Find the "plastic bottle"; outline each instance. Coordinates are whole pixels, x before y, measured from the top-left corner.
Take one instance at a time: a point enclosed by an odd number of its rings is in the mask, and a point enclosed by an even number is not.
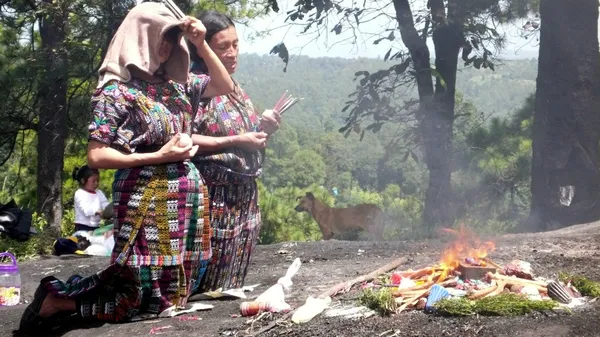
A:
[[[21,278],[15,256],[7,252],[3,253],[0,253],[0,260],[8,256],[12,261],[8,264],[4,264],[0,263],[0,306],[11,306],[19,304],[20,298]]]

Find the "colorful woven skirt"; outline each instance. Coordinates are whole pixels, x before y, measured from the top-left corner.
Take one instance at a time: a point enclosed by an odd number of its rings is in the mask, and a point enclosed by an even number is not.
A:
[[[211,255],[210,236],[210,224],[204,210],[208,208],[207,190],[194,164],[182,163],[118,170],[113,184],[113,198],[115,217],[115,243],[110,266],[96,274],[85,278],[75,275],[64,283],[51,276],[42,280],[42,284],[53,294],[59,297],[75,299],[81,317],[117,322],[126,321],[140,314],[157,314],[174,305],[183,306],[206,270]]]
[[[238,288],[243,286],[251,260],[252,255],[259,238],[261,218],[258,202],[258,191],[255,177],[238,174],[215,165],[200,166],[200,170],[208,188],[210,222],[213,232],[211,240],[212,248],[212,259],[197,288],[194,292],[198,293],[215,290],[219,288],[227,289]]]

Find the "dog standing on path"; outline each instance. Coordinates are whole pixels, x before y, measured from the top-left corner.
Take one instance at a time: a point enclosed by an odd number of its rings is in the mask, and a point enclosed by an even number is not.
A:
[[[307,192],[305,196],[298,198],[299,204],[295,207],[295,211],[300,212],[306,211],[313,217],[318,224],[323,236],[323,240],[329,240],[336,236],[360,230],[369,233],[372,238],[379,240],[383,239],[384,221],[384,215],[382,210],[377,206],[373,204],[361,204],[345,208],[332,208],[317,199],[311,192]]]

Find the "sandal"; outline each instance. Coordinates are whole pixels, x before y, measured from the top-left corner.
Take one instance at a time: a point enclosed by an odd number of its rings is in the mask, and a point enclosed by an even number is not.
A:
[[[40,309],[48,293],[42,283],[38,287],[35,292],[34,298],[30,305],[26,308],[21,318],[19,327],[19,331],[33,331],[38,330],[36,329],[45,324],[48,318],[39,316]]]
[[[30,305],[27,307],[22,315],[18,331],[22,333],[41,332],[44,328],[48,328],[57,323],[66,316],[70,316],[73,314],[61,312],[48,317],[43,317],[39,315],[43,303],[46,297],[49,293],[45,288],[43,283],[40,283],[34,295],[34,298]]]

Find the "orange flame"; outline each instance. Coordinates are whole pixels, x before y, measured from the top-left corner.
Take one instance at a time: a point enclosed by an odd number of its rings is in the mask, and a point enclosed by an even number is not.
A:
[[[471,231],[467,229],[464,225],[460,225],[459,229],[455,230],[446,228],[442,228],[441,231],[455,236],[455,240],[444,250],[440,259],[440,263],[443,268],[448,268],[453,269],[458,267],[461,261],[464,261],[465,258],[472,258],[476,260],[481,260],[486,258],[490,252],[495,250],[495,245],[492,241],[483,242]]]

